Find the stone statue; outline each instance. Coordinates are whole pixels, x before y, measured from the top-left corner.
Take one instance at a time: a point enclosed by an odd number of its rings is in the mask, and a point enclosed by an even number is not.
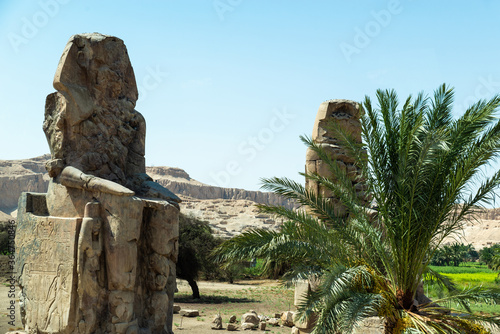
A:
[[[319,107],[313,128],[312,139],[315,143],[319,144],[338,165],[342,169],[347,171],[349,177],[352,181],[358,195],[361,199],[365,199],[365,186],[359,182],[360,169],[354,163],[354,159],[349,156],[346,150],[340,143],[334,132],[328,125],[332,119],[342,128],[353,136],[356,141],[361,142],[360,107],[358,103],[348,100],[340,99],[324,101]],[[332,173],[329,168],[312,149],[307,149],[305,169],[306,173],[316,173],[324,177],[331,177]],[[328,198],[334,203],[337,214],[342,215],[347,214],[345,209],[330,191],[319,186],[317,182],[306,179],[306,188],[317,193],[320,193],[323,197]]]
[[[27,333],[172,333],[173,307],[173,294],[175,290],[175,264],[177,259],[179,198],[145,174],[145,121],[142,115],[134,109],[138,94],[133,70],[123,41],[115,37],[95,33],[71,36],[59,63],[54,80],[55,92],[47,96],[43,128],[50,147],[51,159],[45,164],[51,178],[47,194],[23,193],[19,201],[18,222],[16,239],[17,273],[21,291],[22,319]]]
[[[332,161],[335,161],[340,168],[346,171],[349,178],[352,182],[358,196],[366,206],[366,195],[365,193],[366,187],[359,181],[360,171],[359,167],[354,164],[354,159],[350,157],[338,138],[335,130],[331,128],[330,123],[332,120],[346,132],[353,136],[356,141],[360,143],[361,139],[360,107],[358,103],[348,100],[340,99],[324,101],[320,106],[316,116],[312,134],[312,140],[324,149]],[[306,173],[311,174],[316,173],[321,176],[329,178],[333,176],[329,166],[321,160],[316,152],[308,148],[306,154],[306,162],[305,169]],[[346,217],[348,213],[344,207],[331,191],[322,187],[315,181],[306,178],[306,189],[320,194],[334,204],[334,209],[337,215]],[[312,276],[307,279],[295,282],[295,294],[294,305],[298,307],[305,302],[305,295],[317,289],[320,283],[319,278]],[[310,333],[314,327],[318,316],[316,313],[312,313],[307,319],[301,322],[295,321],[297,331]]]

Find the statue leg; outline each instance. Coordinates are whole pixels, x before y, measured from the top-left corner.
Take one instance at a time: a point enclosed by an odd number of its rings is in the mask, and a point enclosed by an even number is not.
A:
[[[137,248],[137,242],[140,236],[140,229],[142,221],[142,216],[143,204],[141,200],[135,197],[114,196],[106,194],[101,194],[102,197],[107,197],[100,200],[104,208],[103,220],[104,248],[106,257],[106,261],[109,295],[109,305],[111,313],[111,321],[115,328],[116,333],[132,333],[137,330],[134,313],[134,291],[136,283],[138,251]]]

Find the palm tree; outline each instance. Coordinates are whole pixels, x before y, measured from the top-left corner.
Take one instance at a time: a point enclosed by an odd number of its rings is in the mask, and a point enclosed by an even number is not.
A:
[[[263,179],[263,188],[297,201],[307,210],[291,210],[276,206],[261,205],[260,210],[285,218],[281,232],[261,230],[248,231],[224,243],[215,253],[220,260],[239,260],[254,257],[265,259],[265,263],[288,262],[293,269],[286,275],[291,280],[315,277],[321,284],[306,296],[304,303],[299,306],[299,317],[303,320],[315,313],[318,321],[313,333],[350,333],[365,317],[377,315],[384,319],[385,333],[485,333],[481,324],[489,323],[500,327],[500,319],[472,314],[468,303],[478,301],[500,302],[500,293],[480,288],[458,291],[442,277],[429,269],[428,265],[443,239],[461,230],[480,208],[491,201],[495,190],[500,184],[500,171],[477,185],[482,168],[498,156],[500,149],[500,124],[493,116],[500,103],[500,96],[475,103],[457,120],[452,113],[453,90],[442,84],[435,92],[432,100],[421,93],[414,98],[408,97],[400,109],[396,93],[392,90],[377,90],[378,108],[373,107],[370,99],[366,97],[361,121],[363,143],[359,144],[339,126],[331,125],[362,171],[360,177],[376,205],[376,213],[363,205],[363,199],[358,198],[349,177],[318,144],[306,137],[300,137],[306,145],[315,151],[331,170],[333,177],[326,178],[316,174],[301,174],[332,192],[346,208],[349,214],[340,217],[336,215],[332,202],[298,183],[285,178]],[[446,298],[430,302],[422,293],[422,280],[430,275],[449,288],[450,292]],[[459,311],[438,306],[445,302],[457,302],[464,308]]]

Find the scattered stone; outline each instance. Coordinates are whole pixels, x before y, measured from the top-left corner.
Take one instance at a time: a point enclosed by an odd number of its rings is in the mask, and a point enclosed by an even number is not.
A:
[[[263,331],[267,330],[266,329],[266,322],[260,322],[258,326],[259,329]]]
[[[281,318],[282,313],[275,313],[274,316],[274,318],[279,318],[277,319]]]
[[[212,323],[216,324],[210,328],[216,330],[218,330],[222,329],[222,318],[220,314],[219,314],[215,316],[212,322]]]
[[[300,332],[299,328],[298,328],[294,326],[293,328],[292,326],[292,329],[291,334],[300,334]]]
[[[236,315],[232,315],[229,319],[229,323],[236,323],[237,319],[237,316]]]
[[[242,316],[241,324],[242,323],[251,323],[255,325],[258,325],[260,321],[260,320],[258,317],[256,312],[254,311],[250,311],[246,313]]]
[[[294,325],[294,315],[295,313],[291,311],[285,311],[281,316],[282,325],[285,326],[289,327],[293,327]]]
[[[261,322],[264,322],[268,320],[270,318],[264,315],[258,315],[258,319],[259,318]]]
[[[199,311],[197,310],[185,309],[183,309],[179,311],[180,316],[189,317],[195,317],[199,316]]]
[[[180,312],[181,308],[181,306],[177,305],[174,304],[173,307],[173,311],[176,315],[177,314]]]
[[[228,332],[229,331],[236,331],[238,328],[239,327],[234,324],[230,323],[231,324],[228,324],[226,328]]]
[[[257,328],[258,326],[258,324],[256,324],[248,322],[244,322],[241,324],[241,328],[244,330],[252,330]]]
[[[266,321],[267,323],[268,324],[272,326],[277,326],[281,325],[279,323],[279,319],[277,318],[271,318]]]

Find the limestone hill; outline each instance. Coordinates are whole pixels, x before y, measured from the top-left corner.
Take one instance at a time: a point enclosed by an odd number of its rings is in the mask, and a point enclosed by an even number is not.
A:
[[[208,221],[216,234],[226,238],[235,235],[248,228],[255,227],[278,229],[278,224],[270,216],[259,214],[255,204],[257,203],[279,205],[291,207],[292,203],[272,193],[232,188],[225,188],[207,185],[193,179],[183,169],[171,167],[147,167],[147,173],[157,182],[172,191],[183,199],[181,207],[183,213]],[[0,160],[0,219],[7,220],[16,215],[17,202],[22,191],[37,192],[46,192],[50,179],[44,167],[46,161],[50,159],[50,155],[47,154],[36,158],[19,160]]]
[[[255,228],[278,229],[280,222],[267,215],[258,213],[255,203],[292,206],[290,202],[271,193],[232,188],[225,188],[208,185],[191,178],[187,172],[179,168],[169,167],[147,167],[147,172],[154,180],[167,188],[182,198],[181,209],[184,214],[195,216],[210,223],[215,234],[227,238],[240,233],[246,229]],[[50,158],[49,154],[31,159],[15,160],[0,160],[0,220],[9,220],[11,214],[15,216],[19,196],[23,191],[38,192],[46,192],[49,178],[44,166],[45,162]],[[500,208],[487,210],[478,217],[480,221],[465,225],[463,236],[458,235],[456,239],[461,242],[471,243],[478,249],[500,242]],[[453,238],[446,241],[453,242]]]

